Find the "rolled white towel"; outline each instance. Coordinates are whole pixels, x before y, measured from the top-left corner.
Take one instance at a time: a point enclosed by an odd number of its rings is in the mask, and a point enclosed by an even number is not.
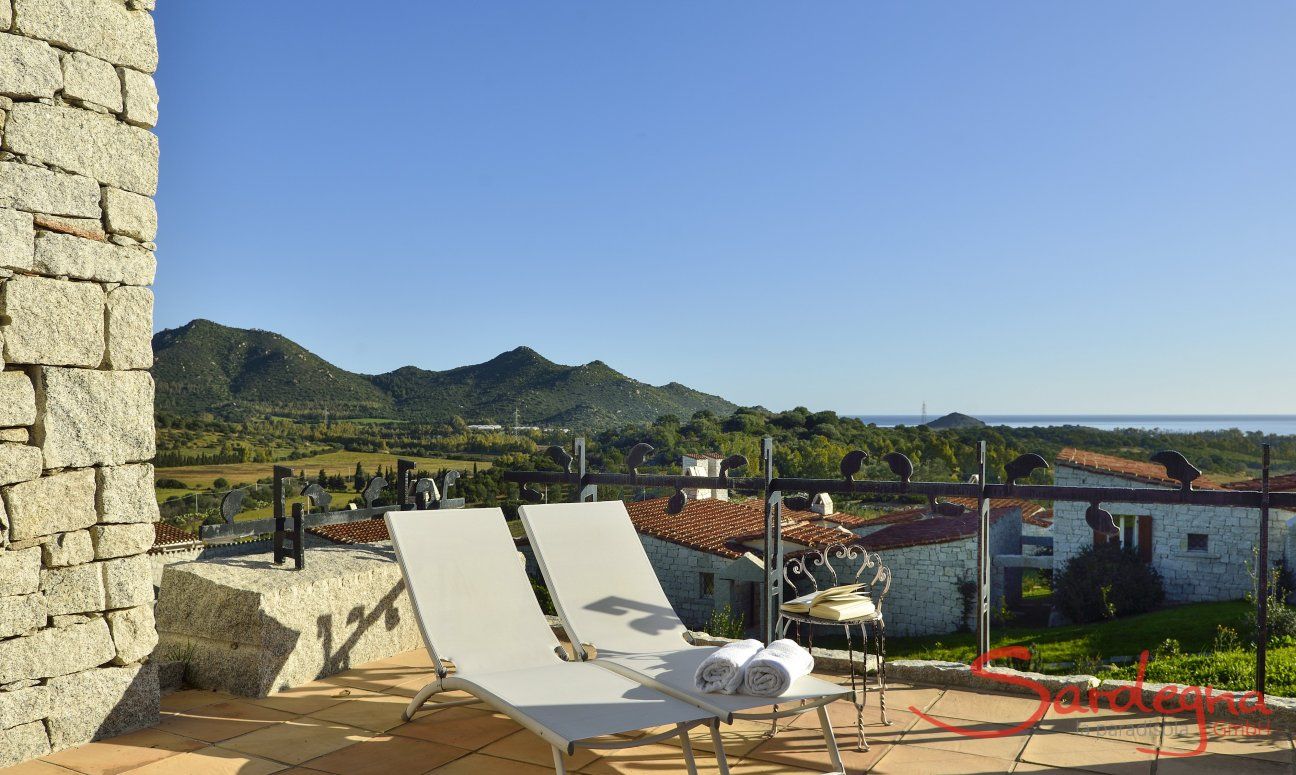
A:
[[[743,683],[745,666],[762,648],[762,642],[753,638],[724,645],[717,649],[700,664],[694,676],[695,685],[701,692],[732,694],[736,693]]]
[[[791,640],[781,638],[760,651],[748,662],[742,692],[751,696],[776,697],[787,691],[796,680],[810,673],[814,666],[814,660],[808,650]]]

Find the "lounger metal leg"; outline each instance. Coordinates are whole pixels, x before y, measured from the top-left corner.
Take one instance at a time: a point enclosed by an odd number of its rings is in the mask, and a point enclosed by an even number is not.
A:
[[[559,775],[565,775],[566,773],[565,765],[563,757],[563,752],[555,746],[551,746],[554,760],[555,772]]]
[[[683,724],[678,724],[679,736],[681,740],[682,750],[686,765],[689,775],[698,775],[694,756],[688,732],[690,728]]]
[[[711,734],[715,748],[715,753],[719,771],[719,775],[729,775],[726,752],[723,746],[723,742],[719,727],[718,719],[711,723],[710,728]]]
[[[430,697],[442,690],[439,680],[426,686],[415,695],[402,715],[403,719],[407,722],[411,720],[413,716]]]
[[[845,769],[837,743],[826,705],[820,705],[817,709],[829,757],[835,772],[845,773]]]

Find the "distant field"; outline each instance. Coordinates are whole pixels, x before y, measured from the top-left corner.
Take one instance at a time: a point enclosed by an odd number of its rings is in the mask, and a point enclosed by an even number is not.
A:
[[[178,480],[194,489],[209,489],[217,478],[223,478],[232,483],[249,483],[271,476],[272,463],[240,463],[235,464],[183,466],[156,469],[156,479],[169,478]],[[316,476],[322,468],[328,475],[352,476],[358,461],[370,473],[381,467],[395,468],[397,456],[392,454],[340,451],[327,453],[283,463],[296,471],[305,470],[309,476]],[[490,463],[431,458],[409,457],[421,468],[434,471],[445,467],[471,471],[475,464],[480,471],[490,468]],[[166,496],[180,494],[184,491],[168,490]]]

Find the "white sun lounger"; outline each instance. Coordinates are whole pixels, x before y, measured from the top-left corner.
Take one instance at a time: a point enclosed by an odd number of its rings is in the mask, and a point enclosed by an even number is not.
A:
[[[798,680],[782,695],[776,698],[704,693],[694,687],[694,674],[699,664],[717,648],[688,645],[687,629],[673,610],[622,501],[521,506],[519,513],[563,626],[581,659],[590,657],[580,643],[593,645],[597,653],[595,663],[714,713],[727,724],[736,719],[776,719],[817,709],[832,764],[839,772],[844,769],[825,705],[850,694],[850,689],[808,675]],[[758,713],[751,711],[772,706],[771,711]]]
[[[543,617],[500,509],[390,511],[385,518],[418,621],[438,678],[418,693],[404,714],[407,721],[433,694],[460,689],[477,699],[438,703],[439,707],[483,701],[551,744],[557,773],[565,773],[562,755],[581,747],[596,749],[630,748],[679,735],[688,771],[697,775],[687,730],[706,723],[719,747],[718,720],[711,713],[588,663],[563,661],[558,655],[560,644]],[[670,724],[668,731],[635,739],[594,739]],[[722,748],[717,755],[722,772],[728,773]],[[445,659],[453,660],[454,672],[448,670]]]

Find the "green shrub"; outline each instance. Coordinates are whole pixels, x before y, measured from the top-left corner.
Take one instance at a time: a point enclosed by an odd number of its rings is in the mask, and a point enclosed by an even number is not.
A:
[[[159,489],[189,489],[187,485],[181,481],[173,478],[162,478],[155,481],[155,487]]]
[[[1133,551],[1105,543],[1087,548],[1067,562],[1055,581],[1054,602],[1063,613],[1079,624],[1152,611],[1164,601],[1164,590],[1160,574],[1151,566],[1142,562]]]
[[[745,625],[743,615],[733,613],[731,605],[727,604],[722,607],[713,610],[705,628],[706,632],[710,635],[723,638],[740,639],[745,638]]]

